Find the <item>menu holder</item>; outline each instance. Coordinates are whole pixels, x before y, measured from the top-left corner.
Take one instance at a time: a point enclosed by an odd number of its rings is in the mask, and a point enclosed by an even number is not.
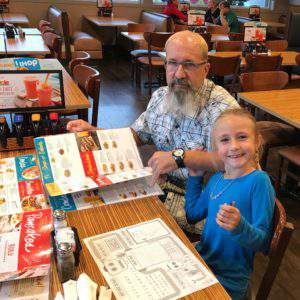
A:
[[[46,111],[56,109],[61,109],[65,108],[65,104],[62,71],[60,70],[0,70],[0,112],[19,112]]]
[[[23,144],[21,147],[17,142],[17,138],[11,137],[13,138],[7,138],[7,145],[6,147],[2,147],[0,144],[0,152],[7,151],[23,150],[28,149],[33,149],[34,147],[34,137],[32,136],[26,136],[28,137],[23,137]]]

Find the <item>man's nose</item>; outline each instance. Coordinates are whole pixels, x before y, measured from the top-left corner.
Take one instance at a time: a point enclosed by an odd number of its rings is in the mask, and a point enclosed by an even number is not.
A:
[[[180,64],[177,69],[175,73],[176,78],[186,78],[186,74],[184,69],[182,65]]]

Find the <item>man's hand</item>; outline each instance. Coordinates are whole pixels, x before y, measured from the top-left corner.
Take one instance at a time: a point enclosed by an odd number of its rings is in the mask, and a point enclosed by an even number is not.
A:
[[[67,130],[71,132],[77,132],[86,131],[95,130],[98,128],[94,127],[87,122],[81,119],[76,119],[78,120],[73,120],[67,123]]]
[[[216,218],[216,221],[219,226],[227,230],[232,231],[237,227],[240,221],[241,216],[240,212],[236,207],[229,205],[228,206],[225,202],[220,208]]]
[[[157,181],[160,176],[160,175],[168,173],[177,169],[178,167],[175,161],[175,160],[172,156],[172,151],[162,152],[164,151],[156,151],[152,156],[148,162],[148,166],[152,168],[153,172],[153,176],[152,178],[151,185],[154,185]]]

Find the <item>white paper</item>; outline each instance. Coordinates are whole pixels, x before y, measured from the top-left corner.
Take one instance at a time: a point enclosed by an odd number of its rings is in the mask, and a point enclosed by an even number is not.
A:
[[[161,219],[155,219],[150,221],[123,228],[96,236],[84,239],[84,241],[88,248],[91,254],[117,299],[141,299],[145,300],[152,299],[177,299],[217,283],[217,280]]]

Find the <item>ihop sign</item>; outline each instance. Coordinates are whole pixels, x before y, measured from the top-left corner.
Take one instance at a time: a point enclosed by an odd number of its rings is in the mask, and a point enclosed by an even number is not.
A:
[[[17,69],[22,70],[41,70],[39,60],[35,58],[15,58],[14,60],[14,64]]]

